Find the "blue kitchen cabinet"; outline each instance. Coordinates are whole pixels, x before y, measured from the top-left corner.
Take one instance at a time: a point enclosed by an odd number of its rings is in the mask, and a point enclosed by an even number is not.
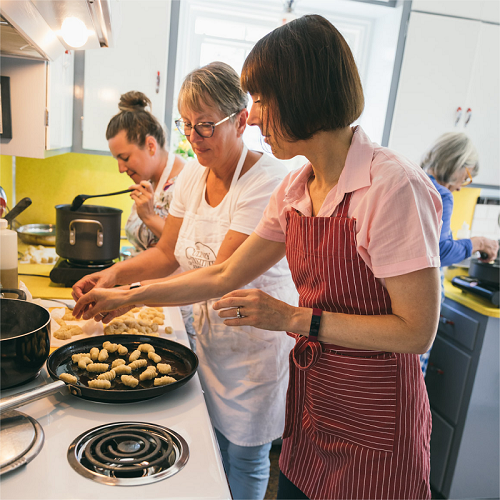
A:
[[[483,315],[447,297],[442,306],[439,328],[430,357],[426,380],[433,421],[433,429],[431,439],[431,485],[436,495],[446,498],[496,498],[500,497],[499,486],[500,451],[499,384],[500,375],[499,362],[499,318]]]

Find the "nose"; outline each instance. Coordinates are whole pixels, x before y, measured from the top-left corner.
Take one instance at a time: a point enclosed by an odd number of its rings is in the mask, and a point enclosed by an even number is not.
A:
[[[124,162],[119,160],[118,161],[118,165],[119,171],[120,173],[124,173],[127,172],[127,168]]]
[[[186,136],[186,138],[191,144],[193,143],[200,142],[205,139],[196,131],[194,127],[193,127],[189,136]]]
[[[248,117],[247,122],[248,125],[253,126],[255,125],[262,129],[261,124],[262,126],[260,107],[255,105],[256,104],[252,104],[250,110]]]

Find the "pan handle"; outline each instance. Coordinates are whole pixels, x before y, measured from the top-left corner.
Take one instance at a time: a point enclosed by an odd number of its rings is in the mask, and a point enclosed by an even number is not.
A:
[[[37,388],[19,393],[12,396],[6,397],[0,399],[0,413],[1,413],[10,409],[16,408],[38,400],[59,392],[65,395],[72,393],[79,395],[79,391],[76,387],[68,385],[64,382],[60,380],[55,382],[47,384]]]

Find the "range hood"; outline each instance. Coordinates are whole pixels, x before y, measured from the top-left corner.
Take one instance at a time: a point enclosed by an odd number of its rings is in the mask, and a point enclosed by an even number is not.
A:
[[[117,0],[0,0],[0,54],[31,59],[55,60],[67,50],[83,50],[104,48],[112,46],[113,32],[116,27],[117,9]],[[63,38],[62,25],[66,18],[75,18],[83,22],[87,42],[78,47],[72,46]]]

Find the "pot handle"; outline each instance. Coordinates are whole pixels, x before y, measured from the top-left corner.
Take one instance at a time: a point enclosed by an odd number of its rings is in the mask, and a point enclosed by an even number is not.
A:
[[[3,294],[6,293],[11,293],[16,294],[18,295],[18,299],[26,301],[27,297],[25,292],[23,290],[17,289],[4,289],[0,288],[0,294],[3,298]],[[1,288],[1,284],[0,286]]]
[[[70,222],[69,227],[70,232],[69,235],[69,242],[72,246],[76,244],[76,229],[72,227],[76,223],[82,223],[95,224],[99,226],[99,228],[97,231],[97,246],[102,248],[103,244],[103,227],[101,223],[97,220],[83,219],[74,219]]]
[[[75,386],[68,385],[60,380],[55,382],[44,385],[35,389],[26,391],[7,397],[0,399],[0,413],[15,408],[19,407],[46,397],[53,394],[60,392],[64,395],[71,394],[80,395],[81,391]]]

